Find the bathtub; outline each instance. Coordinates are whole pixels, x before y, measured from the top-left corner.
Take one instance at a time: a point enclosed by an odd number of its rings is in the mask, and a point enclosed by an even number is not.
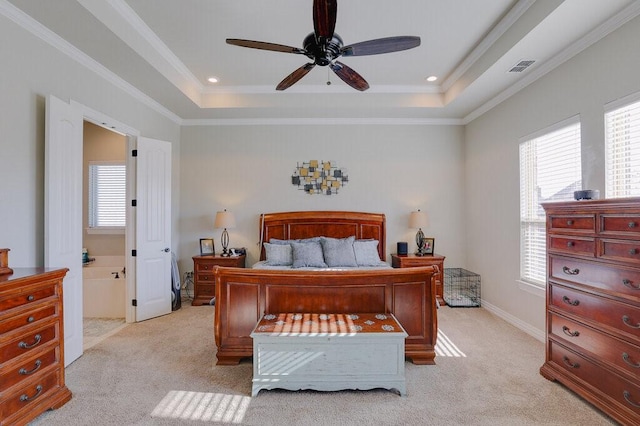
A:
[[[102,259],[96,258],[96,260],[88,265],[83,267],[83,317],[102,318],[124,318],[126,314],[126,279],[121,272],[124,268],[124,257],[119,266],[110,266],[107,264],[117,262],[106,262]],[[116,278],[112,272],[118,272],[118,278]]]

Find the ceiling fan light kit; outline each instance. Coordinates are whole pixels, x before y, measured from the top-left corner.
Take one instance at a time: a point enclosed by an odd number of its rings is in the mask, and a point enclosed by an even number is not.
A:
[[[337,12],[337,0],[314,0],[313,7],[313,13],[314,31],[305,37],[302,48],[294,47],[266,42],[238,39],[226,39],[227,44],[257,49],[305,55],[313,61],[303,65],[284,78],[277,86],[275,90],[284,91],[300,80],[316,66],[327,66],[342,80],[351,87],[360,91],[365,91],[370,87],[367,82],[359,73],[336,59],[340,57],[375,55],[411,49],[420,45],[420,38],[415,36],[400,36],[375,39],[344,46],[343,40],[335,31]]]

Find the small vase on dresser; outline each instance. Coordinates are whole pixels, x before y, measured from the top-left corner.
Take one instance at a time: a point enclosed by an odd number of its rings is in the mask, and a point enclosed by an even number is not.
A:
[[[622,424],[640,424],[640,198],[543,203],[546,213],[547,247],[546,341],[546,360],[539,372],[549,380],[557,380]]]

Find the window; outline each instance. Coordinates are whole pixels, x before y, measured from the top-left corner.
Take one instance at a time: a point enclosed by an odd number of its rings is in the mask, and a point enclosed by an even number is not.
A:
[[[605,164],[606,176],[606,198],[614,198],[640,196],[640,100],[633,103],[622,106],[616,103],[607,107],[609,111],[605,113],[605,138],[606,160]]]
[[[546,225],[545,212],[541,205],[542,202],[557,200],[572,200],[574,190],[581,190],[581,142],[579,117],[570,119],[521,140],[520,147],[520,170],[521,262],[520,272],[521,280],[535,285],[544,286],[546,281]]]
[[[126,168],[124,163],[89,162],[89,182],[88,223],[90,229],[123,229],[126,224]]]

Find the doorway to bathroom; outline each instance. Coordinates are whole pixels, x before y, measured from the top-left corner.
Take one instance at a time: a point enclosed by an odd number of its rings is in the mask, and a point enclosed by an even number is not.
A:
[[[126,288],[127,284],[126,261],[126,187],[127,181],[126,158],[128,141],[126,136],[85,120],[83,124],[83,165],[82,252],[83,272],[82,276],[83,314],[83,349],[87,349],[120,329],[126,322]]]

